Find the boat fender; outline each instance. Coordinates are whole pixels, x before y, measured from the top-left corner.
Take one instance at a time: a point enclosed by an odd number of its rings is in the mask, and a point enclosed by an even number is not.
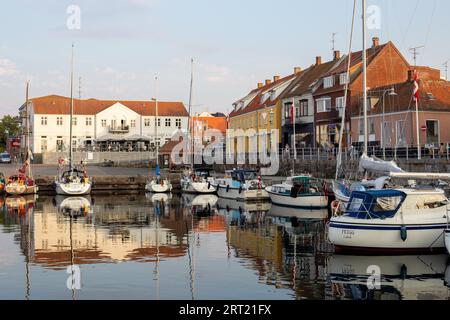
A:
[[[405,242],[407,239],[407,230],[406,226],[403,225],[401,228],[400,232],[402,241]]]
[[[403,264],[400,269],[400,275],[402,280],[406,280],[407,276],[407,266],[404,264]]]
[[[239,189],[239,194],[243,193],[242,192],[242,186],[240,186]]]
[[[226,190],[226,192],[229,192],[230,187],[231,186],[227,185]]]
[[[209,183],[208,181],[208,191],[210,189],[211,185],[210,181]]]

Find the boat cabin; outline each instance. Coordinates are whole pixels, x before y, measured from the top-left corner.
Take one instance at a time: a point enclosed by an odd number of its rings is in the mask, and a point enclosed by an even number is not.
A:
[[[227,178],[244,183],[247,181],[252,180],[257,180],[258,178],[258,174],[257,170],[236,169],[232,169],[234,170],[227,170],[225,173],[225,178]]]
[[[61,181],[65,182],[63,183],[80,182],[84,182],[85,180],[86,177],[87,179],[85,172],[77,169],[73,169],[71,170],[65,171],[61,176]]]
[[[318,179],[313,178],[309,176],[297,176],[289,179],[292,186],[290,193],[291,197],[295,198],[300,196],[315,195],[324,195],[324,190],[323,183]]]

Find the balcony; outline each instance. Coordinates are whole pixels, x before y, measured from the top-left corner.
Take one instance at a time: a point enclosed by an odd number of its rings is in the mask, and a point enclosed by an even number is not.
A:
[[[108,127],[109,131],[109,133],[129,133],[129,126],[127,125],[123,125],[119,126],[110,126]]]

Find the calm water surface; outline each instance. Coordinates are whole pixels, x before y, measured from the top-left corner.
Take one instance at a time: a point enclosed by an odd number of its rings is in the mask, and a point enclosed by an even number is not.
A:
[[[69,198],[51,197],[6,198],[0,201],[0,299],[394,299],[449,299],[450,263],[447,255],[375,257],[335,255],[332,247],[326,241],[326,212],[294,211],[265,204],[243,204],[210,196],[116,195]],[[372,265],[378,265],[382,272],[381,289],[367,290],[368,267]]]

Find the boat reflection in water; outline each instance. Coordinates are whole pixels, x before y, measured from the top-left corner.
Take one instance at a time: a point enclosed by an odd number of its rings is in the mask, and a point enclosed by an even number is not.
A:
[[[17,196],[13,196],[7,197],[4,201],[4,205],[1,207],[4,207],[8,213],[12,214],[25,215],[30,212],[34,210],[35,203],[37,199],[37,195],[33,194],[28,194],[30,195]]]
[[[447,272],[449,268],[447,255],[443,255],[405,256],[367,256],[333,255],[328,261],[330,277],[332,285],[332,297],[339,299],[364,299],[389,300],[448,299],[448,290],[445,286]],[[368,284],[379,280],[379,288]],[[381,273],[379,277],[377,272]]]
[[[190,208],[195,215],[202,216],[206,216],[214,214],[217,212],[216,207],[219,198],[213,194],[201,194],[199,195],[187,193],[183,193],[181,196],[181,203],[184,208]]]
[[[82,217],[92,213],[91,200],[90,196],[65,196],[57,195],[54,199],[54,203],[57,208],[59,212],[63,213],[65,215],[70,215],[73,217],[77,217],[81,216]]]

